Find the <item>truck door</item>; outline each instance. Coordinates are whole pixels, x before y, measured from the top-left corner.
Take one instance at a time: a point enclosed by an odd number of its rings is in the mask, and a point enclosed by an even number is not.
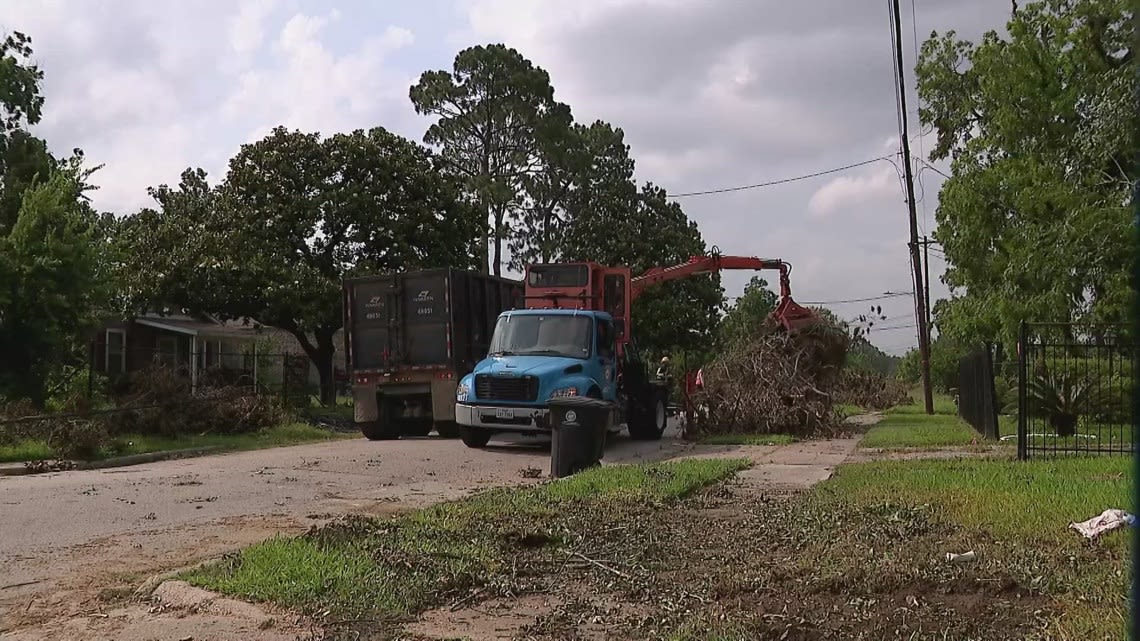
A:
[[[616,380],[617,360],[615,327],[608,319],[598,319],[596,326],[596,352],[601,372],[600,382],[602,387],[602,395],[604,399],[611,400],[616,398]]]
[[[349,327],[345,329],[349,335],[352,367],[355,372],[368,371],[378,371],[389,368],[398,334],[398,301],[394,279],[383,277],[358,281],[351,285],[350,300]]]
[[[629,318],[630,285],[629,268],[610,268],[603,271],[603,294],[602,309],[610,314],[614,320],[614,336],[619,352],[630,337]]]

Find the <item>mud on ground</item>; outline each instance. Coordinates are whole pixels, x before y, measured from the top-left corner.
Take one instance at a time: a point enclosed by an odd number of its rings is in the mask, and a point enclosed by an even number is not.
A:
[[[551,523],[549,529],[569,542],[564,548],[548,544],[541,530],[519,539],[516,562],[501,583],[480,587],[401,626],[367,621],[326,630],[327,639],[489,640],[700,639],[782,639],[787,641],[826,639],[1032,639],[1056,609],[1050,599],[988,564],[949,565],[939,556],[962,543],[963,533],[921,508],[883,504],[834,520],[836,514],[795,493],[762,493],[737,481],[705,491],[679,505],[616,505],[604,509],[590,504]]]

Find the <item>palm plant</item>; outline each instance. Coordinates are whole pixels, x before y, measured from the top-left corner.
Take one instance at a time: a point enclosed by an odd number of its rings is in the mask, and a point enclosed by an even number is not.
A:
[[[1034,413],[1045,417],[1050,427],[1061,437],[1074,436],[1080,416],[1096,412],[1103,395],[1098,387],[1091,386],[1088,380],[1067,372],[1059,374],[1045,370],[1029,381],[1027,391]]]

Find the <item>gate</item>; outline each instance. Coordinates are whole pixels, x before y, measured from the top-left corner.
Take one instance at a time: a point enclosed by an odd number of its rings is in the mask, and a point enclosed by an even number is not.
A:
[[[1132,455],[1136,440],[1132,396],[1135,380],[1137,348],[1125,324],[1021,323],[1018,345],[1018,458],[1023,460],[1040,455],[1088,454]]]

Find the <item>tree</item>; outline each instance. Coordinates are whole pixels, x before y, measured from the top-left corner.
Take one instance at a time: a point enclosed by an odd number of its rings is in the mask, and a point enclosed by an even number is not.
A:
[[[332,382],[333,336],[342,325],[341,279],[358,274],[437,267],[473,267],[477,262],[478,215],[462,196],[459,183],[444,176],[439,159],[421,146],[379,128],[327,137],[277,127],[267,138],[243,146],[231,161],[224,183],[211,189],[202,170],[187,170],[177,190],[163,185],[151,191],[160,209],[140,212],[131,230],[129,268],[157,274],[155,279],[139,288],[135,304],[170,304],[234,319],[249,318],[286,330],[295,337],[320,373],[322,401],[329,403],[335,398]]]
[[[35,183],[24,192],[20,208],[9,233],[0,236],[0,351],[0,389],[17,398],[26,398],[41,407],[49,394],[48,381],[63,364],[81,362],[86,355],[86,337],[97,322],[106,300],[108,281],[99,231],[99,219],[80,197],[89,171],[81,168],[81,158],[74,158],[40,182]]]
[[[564,153],[572,119],[569,107],[554,100],[554,91],[547,72],[535,66],[517,51],[500,44],[464,48],[454,59],[452,71],[426,71],[410,89],[409,96],[417,112],[437,117],[424,136],[424,143],[438,146],[449,169],[461,176],[490,222],[484,236],[484,272],[489,261],[496,276],[501,274],[503,243],[508,240],[508,217],[527,197],[524,188],[529,184],[533,190],[530,196],[538,201],[534,208],[550,210],[557,206],[558,179],[553,172],[546,174],[548,190],[544,191],[527,178],[541,173],[544,163],[557,164]],[[487,254],[492,243],[494,247],[493,258]]]
[[[743,295],[732,305],[720,323],[719,336],[722,345],[732,345],[748,338],[760,327],[775,308],[778,300],[777,295],[769,289],[767,281],[759,276],[753,276],[745,287]]]
[[[955,296],[935,310],[939,332],[961,342],[1001,341],[1011,348],[1020,320],[1118,322],[1128,319],[1131,293],[1127,276],[1136,252],[1128,206],[1137,170],[1132,160],[1136,153],[1130,11],[1125,0],[1051,0],[1021,6],[1008,23],[1008,40],[989,31],[977,45],[957,39],[953,31],[932,36],[924,43],[917,67],[921,121],[938,129],[938,142],[931,154],[933,159],[952,159],[952,173],[940,193],[935,237],[943,247],[949,264],[944,279]]]

